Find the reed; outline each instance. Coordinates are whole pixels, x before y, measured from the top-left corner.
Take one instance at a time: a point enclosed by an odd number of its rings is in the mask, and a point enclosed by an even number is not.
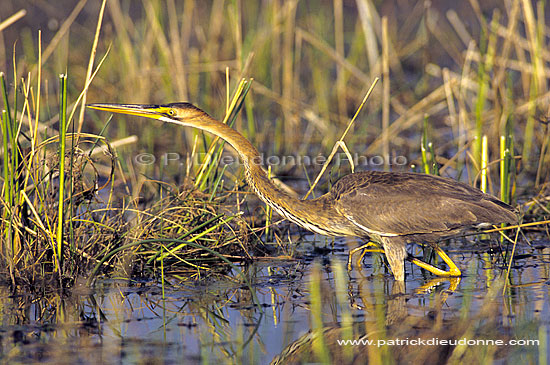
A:
[[[322,363],[327,364],[331,363],[331,358],[328,349],[324,332],[323,313],[322,306],[323,308],[323,300],[321,290],[321,274],[319,264],[316,264],[313,269],[310,280],[311,323],[312,330],[315,334],[312,341],[312,348],[314,356]]]
[[[498,12],[485,11],[476,0],[469,1],[472,17],[465,19],[452,9],[445,11],[426,2],[400,2],[400,12],[371,0],[319,2],[289,1],[119,1],[88,2],[80,0],[54,30],[29,28],[22,11],[0,23],[0,63],[2,156],[0,270],[11,284],[2,306],[24,308],[6,323],[23,323],[37,307],[51,312],[59,323],[44,323],[57,329],[64,318],[78,318],[83,308],[57,289],[73,286],[82,276],[91,287],[105,277],[129,280],[137,278],[160,280],[162,288],[159,302],[145,302],[151,308],[162,305],[163,331],[181,315],[207,326],[198,330],[203,363],[233,359],[239,363],[255,363],[265,356],[259,327],[232,327],[225,305],[250,302],[242,319],[247,325],[264,304],[255,296],[265,288],[253,281],[256,266],[235,264],[255,261],[267,251],[263,241],[277,242],[275,255],[296,252],[297,235],[292,226],[272,224],[278,218],[251,197],[243,201],[243,175],[240,166],[221,166],[222,158],[231,151],[214,138],[191,130],[151,125],[151,121],[84,113],[83,102],[163,103],[188,100],[242,132],[264,155],[332,155],[324,166],[271,166],[270,174],[304,194],[306,188],[325,190],[336,177],[351,171],[383,167],[340,164],[331,159],[340,148],[349,156],[400,155],[418,163],[420,172],[450,176],[464,182],[480,185],[521,209],[527,224],[514,236],[502,236],[504,259],[482,251],[483,269],[472,266],[456,295],[447,295],[444,282],[429,288],[433,294],[411,292],[411,288],[428,278],[409,276],[405,294],[383,280],[384,264],[375,265],[373,277],[347,276],[338,262],[326,266],[314,265],[305,289],[312,330],[287,347],[300,361],[376,363],[461,363],[513,361],[547,363],[547,327],[526,303],[515,299],[525,293],[526,269],[511,259],[517,253],[525,254],[517,237],[541,226],[535,237],[546,237],[550,204],[547,187],[550,180],[550,125],[537,115],[548,110],[549,53],[545,49],[547,30],[544,1],[507,1]],[[507,347],[503,356],[495,346],[438,348],[336,346],[336,340],[365,338],[383,341],[417,335],[444,338],[524,338],[535,335],[542,343],[536,350]],[[223,299],[201,298],[170,308],[170,291],[208,277],[224,278],[236,284]],[[36,301],[25,307],[16,305],[17,292],[40,292]],[[45,14],[61,5],[54,2],[32,2],[37,14]],[[173,164],[158,163],[163,152],[186,156]],[[144,152],[157,157],[157,163],[138,164],[136,154]],[[89,300],[99,319],[101,295],[93,293]],[[4,0],[1,9],[19,9],[20,1]],[[410,163],[388,166],[393,171],[410,171]],[[5,349],[8,357],[25,347],[18,343]],[[277,288],[269,282],[271,298],[281,298]],[[410,310],[405,317],[398,317],[402,308]],[[499,273],[509,279],[504,285],[498,278]],[[372,85],[382,75],[381,87]],[[271,301],[275,313],[278,300]]]
[[[113,273],[118,266],[124,266],[125,257],[134,256],[145,266],[149,265],[154,276],[157,263],[161,264],[161,278],[165,275],[164,264],[168,263],[175,267],[187,266],[196,271],[209,271],[208,264],[201,263],[223,258],[230,263],[216,248],[223,249],[239,239],[229,223],[240,215],[224,218],[215,212],[219,203],[217,196],[223,189],[224,170],[217,170],[221,149],[217,147],[213,161],[205,161],[197,179],[199,185],[208,195],[192,201],[218,218],[207,218],[205,222],[200,218],[171,221],[162,216],[175,213],[128,204],[131,200],[127,198],[114,202],[116,192],[114,185],[117,175],[125,181],[121,160],[117,160],[115,145],[122,146],[127,142],[116,141],[111,145],[104,137],[111,118],[99,125],[99,134],[79,132],[83,125],[81,118],[76,124],[73,118],[80,102],[85,100],[89,85],[107,58],[103,57],[94,70],[95,43],[82,92],[71,92],[71,79],[65,73],[59,77],[57,112],[50,121],[41,119],[52,106],[48,97],[42,97],[42,85],[48,85],[42,66],[56,45],[50,44],[43,58],[41,48],[41,37],[39,32],[37,73],[21,79],[21,86],[16,90],[8,89],[5,74],[0,72],[0,79],[3,107],[1,124],[3,153],[2,164],[3,183],[2,200],[2,253],[1,267],[7,269],[12,285],[31,285],[36,279],[57,286],[71,286],[78,275],[87,275],[89,284],[101,273]],[[147,244],[147,240],[137,245],[127,242],[138,240],[144,228],[154,221],[160,221],[160,232],[163,239],[182,237],[189,238],[189,243],[167,241],[163,245]],[[234,122],[250,86],[250,82],[241,82],[227,111],[228,122]],[[206,246],[201,244],[202,237],[227,232],[228,244],[217,239],[206,238]],[[95,37],[97,43],[102,17],[100,13]],[[209,252],[214,256],[202,257],[197,251]],[[58,124],[55,130],[47,126],[52,120]],[[109,199],[101,205],[96,203],[104,197]],[[36,92],[31,86],[33,77],[36,83]],[[108,179],[99,185],[100,175]],[[69,133],[71,128],[78,129],[78,133]],[[172,270],[176,277],[182,270]],[[169,199],[178,200],[172,192]],[[237,250],[247,248],[237,244]],[[14,67],[14,80],[18,77]],[[18,64],[15,54],[13,64]],[[80,11],[77,6],[72,14]]]
[[[66,130],[68,125],[67,120],[67,75],[60,75],[60,87],[59,95],[60,99],[59,106],[60,106],[59,137],[59,193],[56,240],[56,249],[54,252],[56,257],[55,264],[57,272],[60,273],[63,266],[64,251],[63,239],[64,241],[64,225],[65,221],[64,217],[65,199],[65,162],[66,140]]]

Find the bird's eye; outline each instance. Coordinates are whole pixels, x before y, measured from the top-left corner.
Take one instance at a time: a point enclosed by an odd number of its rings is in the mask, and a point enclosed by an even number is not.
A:
[[[168,115],[173,116],[176,114],[174,109],[169,109],[168,114]]]

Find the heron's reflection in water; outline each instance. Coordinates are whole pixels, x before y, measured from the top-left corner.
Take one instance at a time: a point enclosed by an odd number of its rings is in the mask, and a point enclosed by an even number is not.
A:
[[[321,330],[310,331],[292,343],[273,359],[272,364],[299,364],[310,361],[319,361],[319,356],[315,341],[321,341],[326,347],[326,353],[332,363],[355,364],[386,362],[407,363],[445,363],[449,361],[469,361],[474,354],[470,349],[464,350],[459,344],[467,338],[490,338],[505,341],[511,337],[499,328],[498,313],[495,301],[488,299],[483,305],[478,315],[470,317],[465,321],[458,313],[454,313],[445,306],[446,302],[458,287],[460,278],[437,278],[416,289],[407,292],[403,282],[395,281],[385,287],[385,295],[373,293],[370,287],[372,280],[364,278],[357,282],[354,289],[349,292],[357,295],[351,298],[351,307],[364,310],[365,314],[362,322],[354,322],[351,328],[346,328],[340,323],[326,326]],[[430,306],[420,313],[417,306],[409,304],[413,298],[417,299],[430,294]],[[493,359],[504,355],[504,347],[488,347]],[[349,332],[353,333],[354,346],[345,337]],[[503,287],[497,284],[490,292],[495,293]],[[375,303],[378,298],[383,298],[383,303]]]

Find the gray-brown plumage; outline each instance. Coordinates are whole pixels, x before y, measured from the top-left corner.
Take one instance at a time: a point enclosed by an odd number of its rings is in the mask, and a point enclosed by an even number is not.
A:
[[[492,196],[465,184],[446,178],[416,173],[362,172],[351,174],[340,179],[327,194],[313,200],[301,200],[291,196],[273,184],[260,164],[260,154],[241,134],[211,117],[203,111],[189,103],[174,103],[163,105],[106,104],[92,104],[87,106],[96,109],[142,116],[170,123],[197,128],[214,134],[224,139],[236,149],[242,159],[246,170],[247,181],[258,196],[280,214],[300,226],[317,233],[332,236],[354,236],[372,239],[381,243],[396,280],[404,281],[404,261],[407,256],[406,247],[407,242],[429,243],[434,245],[441,239],[455,235],[466,229],[501,223],[514,223],[517,219],[513,208]],[[460,271],[444,253],[435,246],[437,251],[450,266],[448,273],[416,260],[417,264],[439,275],[460,275]]]
[[[513,208],[494,197],[468,185],[446,178],[426,174],[379,172],[372,171],[352,174],[344,177],[336,183],[325,199],[334,201],[335,209],[358,227],[362,234],[382,243],[392,270],[397,279],[401,281],[404,276],[403,262],[406,257],[406,243],[413,242],[434,244],[443,239],[457,235],[466,230],[501,223],[513,223],[518,221]]]

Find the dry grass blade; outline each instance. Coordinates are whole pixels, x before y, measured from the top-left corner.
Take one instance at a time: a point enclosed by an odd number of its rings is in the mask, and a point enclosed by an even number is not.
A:
[[[343,133],[341,137],[335,144],[330,154],[310,188],[304,197],[305,200],[314,189],[322,176],[324,172],[332,160],[337,151],[338,147],[343,147],[349,156],[349,151],[346,151],[344,141],[343,141],[357,117],[366,102],[374,89],[379,79],[375,78],[370,88],[367,92],[362,102],[358,108],[355,114],[348,124],[346,129]],[[350,157],[349,162],[354,161]]]
[[[22,9],[17,12],[4,20],[0,24],[0,32],[7,28],[22,18],[27,14],[26,10]]]

